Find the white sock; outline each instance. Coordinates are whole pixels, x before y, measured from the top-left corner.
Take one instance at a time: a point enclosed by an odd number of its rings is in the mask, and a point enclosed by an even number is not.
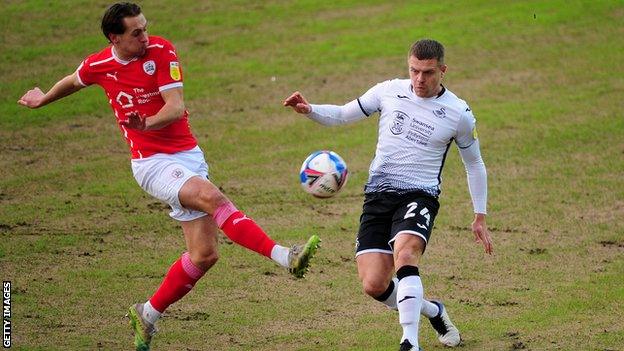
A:
[[[394,288],[392,292],[388,298],[385,300],[379,302],[381,302],[386,305],[389,309],[397,310],[397,293],[399,280],[395,277],[393,277],[392,282],[394,284]]]
[[[403,334],[401,341],[407,339],[414,347],[418,348],[418,331],[421,307],[423,299],[423,289],[420,277],[416,275],[411,275],[402,278],[398,283],[397,302],[400,323],[403,329]]]
[[[420,312],[425,316],[428,318],[432,318],[437,316],[440,311],[438,305],[425,299],[423,299],[423,301]]]
[[[288,257],[290,249],[279,245],[275,245],[272,250],[271,253],[271,259],[283,267],[288,268],[289,268]]]
[[[148,301],[144,303],[142,317],[150,323],[154,325],[159,318],[160,318],[161,314],[161,312],[157,311],[151,304],[148,299]]]
[[[437,304],[436,304],[428,300],[424,299],[421,308],[420,313],[428,318],[432,318],[437,316],[439,314],[440,310]],[[397,310],[397,300],[396,298],[397,294],[398,282],[398,278],[393,277],[392,281],[394,284],[394,289],[389,297],[385,301],[380,301],[390,309]]]

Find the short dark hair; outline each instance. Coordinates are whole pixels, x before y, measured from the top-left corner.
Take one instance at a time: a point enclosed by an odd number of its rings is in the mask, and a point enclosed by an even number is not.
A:
[[[444,46],[437,41],[430,39],[422,39],[414,43],[411,48],[409,53],[409,57],[415,57],[420,60],[432,59],[436,59],[440,65],[444,63]]]
[[[126,2],[112,4],[106,11],[102,19],[101,27],[104,35],[109,42],[110,42],[109,34],[123,34],[126,29],[122,20],[126,17],[134,17],[141,14],[141,8],[137,4]]]

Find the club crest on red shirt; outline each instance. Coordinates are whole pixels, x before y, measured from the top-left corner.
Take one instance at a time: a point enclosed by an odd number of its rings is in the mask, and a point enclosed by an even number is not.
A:
[[[148,60],[150,61],[146,61],[143,65],[143,69],[145,73],[149,75],[153,75],[154,74],[156,70],[156,66],[154,61],[152,60]]]

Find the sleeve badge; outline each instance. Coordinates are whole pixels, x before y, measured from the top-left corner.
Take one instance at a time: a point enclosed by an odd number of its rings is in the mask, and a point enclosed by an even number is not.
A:
[[[178,81],[181,79],[181,75],[180,71],[179,62],[170,62],[170,75],[173,80]]]

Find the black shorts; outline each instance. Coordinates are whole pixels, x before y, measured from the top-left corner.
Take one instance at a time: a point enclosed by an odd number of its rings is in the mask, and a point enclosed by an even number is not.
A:
[[[412,192],[401,195],[392,192],[366,193],[356,244],[356,256],[364,253],[373,252],[392,254],[394,240],[397,234],[410,234],[420,236],[427,244],[439,207],[439,203],[437,199],[423,192]]]

